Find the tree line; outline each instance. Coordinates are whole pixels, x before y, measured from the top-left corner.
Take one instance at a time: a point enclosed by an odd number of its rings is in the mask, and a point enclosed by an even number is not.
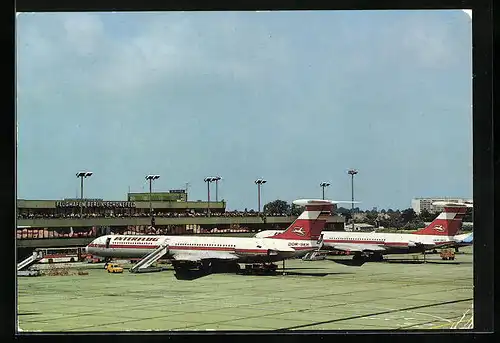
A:
[[[425,227],[425,222],[431,222],[437,217],[438,213],[432,213],[424,209],[418,215],[411,207],[403,210],[383,209],[379,210],[375,209],[363,211],[357,207],[353,210],[342,207],[338,207],[335,211],[336,214],[344,217],[346,222],[365,223],[378,227],[394,228],[401,229],[415,229]],[[263,215],[268,216],[279,215],[298,216],[302,212],[301,208],[297,206],[278,199],[265,204],[263,208]],[[472,222],[472,208],[468,208],[465,216],[463,222]]]

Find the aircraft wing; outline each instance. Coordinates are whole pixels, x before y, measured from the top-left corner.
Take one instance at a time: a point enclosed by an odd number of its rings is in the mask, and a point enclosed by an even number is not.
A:
[[[213,260],[235,260],[239,258],[231,253],[226,253],[207,251],[198,251],[191,253],[181,253],[173,255],[173,259],[177,261],[191,261],[195,262],[208,259]]]
[[[360,244],[342,243],[338,243],[334,245],[329,246],[335,250],[337,250],[355,252],[385,251],[386,249],[377,245],[373,244]]]

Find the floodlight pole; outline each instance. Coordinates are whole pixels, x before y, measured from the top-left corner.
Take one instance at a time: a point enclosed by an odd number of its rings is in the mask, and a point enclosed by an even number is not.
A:
[[[83,203],[83,198],[84,184],[84,180],[83,182],[84,178],[82,177],[80,177],[80,195],[81,203]]]
[[[260,201],[261,193],[260,195],[261,191],[261,184],[258,184],[258,212],[260,215],[260,207],[261,207],[260,203],[261,199]]]
[[[210,183],[216,180],[215,179],[214,177],[205,177],[204,181],[207,183],[207,206],[208,216],[210,217]]]
[[[93,173],[91,172],[80,172],[76,173],[76,178],[80,178],[80,218],[84,217],[83,216],[83,204],[84,184],[84,178],[90,177]]]
[[[80,210],[80,218],[83,218],[83,195],[84,181],[84,177],[82,176],[80,176]]]
[[[215,176],[217,177],[213,177],[212,180],[213,181],[215,182],[216,192],[216,202],[218,202],[218,180],[219,182],[222,178],[219,176]]]
[[[207,199],[208,215],[209,217],[210,215],[210,182],[212,181],[208,180],[207,183],[207,192],[208,190]]]
[[[149,202],[150,216],[152,219],[152,179],[149,179]]]
[[[160,178],[160,175],[148,175],[144,178],[149,181],[149,201],[150,217],[151,227],[153,227],[154,221],[154,219],[152,207],[152,181]]]
[[[261,206],[261,186],[268,181],[264,180],[265,179],[258,179],[254,181],[258,188],[258,214],[262,213],[261,212],[260,210]]]
[[[320,185],[322,188],[322,198],[324,201],[325,197],[325,187],[331,186],[330,185],[330,183],[326,182],[321,182]]]
[[[355,176],[358,172],[358,171],[354,169],[350,169],[348,172],[349,175],[351,175],[351,189],[352,201],[352,205],[351,210],[352,216],[351,221],[352,219],[352,228],[354,232],[354,221],[353,217],[354,213],[354,174]]]

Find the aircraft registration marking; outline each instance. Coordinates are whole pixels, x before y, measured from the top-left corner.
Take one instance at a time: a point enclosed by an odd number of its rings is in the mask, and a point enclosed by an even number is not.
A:
[[[288,246],[300,246],[304,247],[305,246],[309,246],[309,244],[307,243],[291,242],[290,243],[289,241]]]

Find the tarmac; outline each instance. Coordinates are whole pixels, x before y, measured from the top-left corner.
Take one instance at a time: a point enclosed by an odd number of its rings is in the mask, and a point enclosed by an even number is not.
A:
[[[461,248],[454,261],[444,261],[436,254],[426,256],[426,263],[412,255],[391,255],[386,262],[369,262],[360,267],[337,264],[329,259],[317,261],[286,260],[285,276],[281,272],[272,276],[228,274],[213,274],[189,280],[176,278],[171,268],[161,272],[136,274],[125,271],[121,274],[108,274],[101,266],[84,264],[69,266],[70,275],[27,277],[18,277],[18,327],[20,331],[68,332],[176,330],[186,331],[222,330],[226,331],[271,330],[339,330],[343,331],[364,330],[407,330],[468,328],[472,327],[473,281],[472,248]]]

